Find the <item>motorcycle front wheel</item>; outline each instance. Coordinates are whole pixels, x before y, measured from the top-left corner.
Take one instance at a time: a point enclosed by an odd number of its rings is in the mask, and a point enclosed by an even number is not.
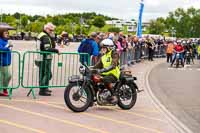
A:
[[[69,83],[69,85],[65,88],[64,95],[64,99],[66,104],[68,108],[75,112],[83,112],[88,109],[88,108],[90,105],[92,101],[92,94],[89,88],[88,87],[84,87],[83,89],[82,84],[77,82],[78,83]]]
[[[135,104],[137,99],[137,92],[135,86],[132,84],[122,84],[121,86],[120,84],[119,92],[118,101],[118,105],[121,109],[128,110],[132,108]]]

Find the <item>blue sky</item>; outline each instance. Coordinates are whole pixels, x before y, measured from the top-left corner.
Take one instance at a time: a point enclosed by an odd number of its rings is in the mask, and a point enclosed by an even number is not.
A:
[[[61,13],[72,12],[95,12],[110,16],[128,20],[133,18],[136,19],[138,18],[139,2],[141,0],[0,0],[0,11],[7,13],[21,12],[33,15],[36,14],[43,15],[50,14],[52,15]],[[173,11],[177,8],[179,7],[186,8],[193,6],[196,8],[200,8],[200,0],[144,0],[145,5],[144,12],[144,18],[143,16],[144,21],[147,21],[161,16],[163,17],[167,16],[167,15],[169,11]]]

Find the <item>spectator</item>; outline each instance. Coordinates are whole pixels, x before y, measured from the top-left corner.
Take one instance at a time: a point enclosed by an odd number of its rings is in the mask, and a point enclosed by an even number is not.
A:
[[[85,64],[89,65],[89,60],[87,59],[92,57],[90,56],[93,56],[93,61],[96,62],[97,62],[97,58],[99,54],[99,50],[97,42],[98,44],[99,40],[99,39],[96,33],[97,32],[92,32],[90,36],[90,38],[86,39],[83,40],[80,45],[78,49],[78,52],[81,53],[87,53],[88,55],[80,55],[80,62],[83,64],[87,63]],[[89,55],[89,57],[87,56]]]
[[[116,52],[117,51],[120,56],[123,50],[123,48],[121,46],[120,42],[119,42],[117,37],[115,36],[113,39],[114,44],[116,48]]]
[[[197,51],[198,55],[198,59],[200,59],[200,40],[198,40]]]
[[[23,32],[21,32],[21,40],[24,40],[25,33]]]
[[[134,55],[136,62],[139,62],[140,61],[141,53],[141,44],[139,42],[138,38],[135,36],[134,35],[132,42],[133,40],[132,44],[134,48]]]
[[[128,46],[128,56],[127,54],[128,60],[128,65],[131,65],[133,60],[133,47],[131,41],[131,37],[129,34],[127,42]]]
[[[4,29],[0,30],[0,96],[8,96],[8,93],[7,88],[11,79],[11,74],[9,68],[9,67],[11,63],[11,52],[10,47],[11,49],[12,45],[9,45],[8,42],[8,36],[9,34],[7,29]]]
[[[172,57],[174,49],[174,45],[172,41],[169,41],[167,44],[166,55],[167,53],[167,63],[172,63]]]
[[[41,88],[40,87],[39,95],[44,96],[51,96],[51,93],[52,91],[48,89],[49,84],[49,80],[51,80],[52,76],[51,70],[52,58],[52,54],[46,53],[42,53],[41,56],[42,61],[41,62],[39,65],[39,84]],[[43,31],[38,35],[38,39],[40,42],[40,51],[45,52],[51,52],[58,53],[60,52],[56,49],[55,48],[54,36],[53,34],[55,27],[52,23],[47,23],[44,27]]]
[[[153,61],[154,49],[155,44],[152,38],[151,40],[148,36],[147,38],[147,42],[146,43],[148,47],[149,55],[148,59],[149,61]]]

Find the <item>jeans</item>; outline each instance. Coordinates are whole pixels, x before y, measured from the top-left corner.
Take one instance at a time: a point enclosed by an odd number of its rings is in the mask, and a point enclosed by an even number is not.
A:
[[[7,88],[11,79],[11,74],[9,68],[9,66],[0,66],[0,91],[2,91],[2,90]]]
[[[135,59],[137,63],[139,61],[141,56],[141,52],[140,49],[136,49],[135,52]]]
[[[174,65],[173,64],[176,59],[177,53],[175,53],[173,57],[172,64],[170,65]],[[179,60],[180,58],[182,63],[183,61],[183,53],[180,53],[179,56]]]
[[[133,59],[133,51],[134,50],[130,49],[128,51],[128,64],[132,64],[131,63]]]

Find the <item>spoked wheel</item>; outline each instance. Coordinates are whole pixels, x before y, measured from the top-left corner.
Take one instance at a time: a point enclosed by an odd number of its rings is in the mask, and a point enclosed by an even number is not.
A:
[[[69,109],[70,108],[72,111],[77,112],[82,112],[86,110],[87,110],[90,105],[90,104],[92,101],[92,95],[90,90],[88,89],[90,88],[82,88],[82,84],[78,83],[70,83],[66,88],[64,92],[64,98],[65,102]]]
[[[122,84],[119,89],[118,106],[121,108],[125,110],[129,110],[130,109],[135,105],[137,98],[137,92],[135,87],[133,86],[135,85],[129,84]]]

